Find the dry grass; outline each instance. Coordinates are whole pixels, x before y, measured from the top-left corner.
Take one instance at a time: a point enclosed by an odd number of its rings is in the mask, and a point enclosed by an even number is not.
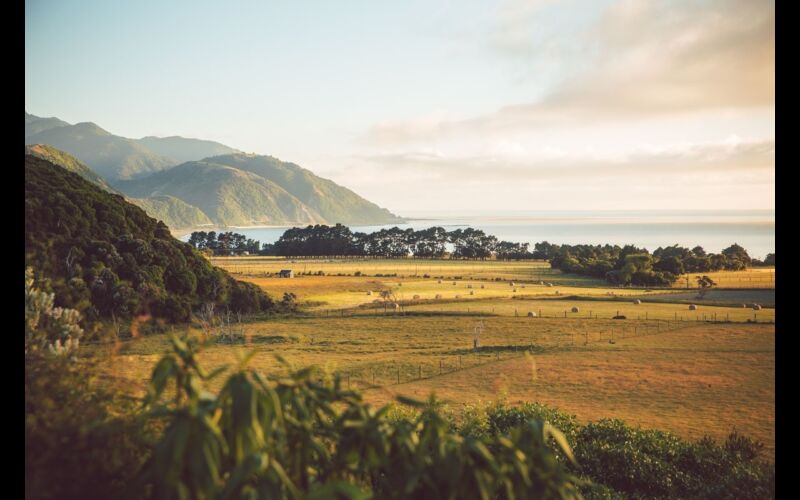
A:
[[[297,368],[316,365],[340,374],[354,387],[364,388],[367,399],[376,404],[388,403],[397,393],[421,398],[432,392],[454,404],[493,400],[505,391],[509,402],[540,401],[577,415],[583,421],[615,416],[634,424],[670,430],[693,439],[707,433],[720,439],[734,427],[765,442],[771,451],[774,447],[774,325],[697,324],[686,322],[629,321],[495,317],[438,316],[434,317],[322,317],[292,318],[248,324],[248,345],[213,344],[198,356],[206,368],[235,364],[239,356],[248,351],[256,351],[250,365],[270,374],[286,370],[275,358],[277,353]],[[153,336],[126,343],[107,363],[109,379],[120,380],[136,394],[142,395],[151,370],[167,346],[165,336]],[[474,326],[483,320],[482,352],[472,352]],[[538,380],[533,381],[531,367],[522,354],[533,345]],[[86,352],[107,356],[106,349],[90,348]],[[373,383],[385,387],[372,389]]]
[[[682,275],[678,281],[672,285],[675,288],[687,288],[687,277],[689,287],[697,287],[697,278],[704,275],[708,276],[716,283],[718,288],[752,288],[775,289],[775,267],[758,268],[752,268],[742,271],[724,271],[705,273],[697,273]]]

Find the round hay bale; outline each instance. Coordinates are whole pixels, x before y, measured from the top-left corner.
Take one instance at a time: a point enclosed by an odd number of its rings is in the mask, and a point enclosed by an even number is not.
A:
[[[540,280],[539,283],[539,285],[543,285],[545,284],[544,281]]]
[[[513,281],[508,284],[513,287],[514,285],[515,287],[515,283]]]
[[[467,288],[470,289],[472,288],[472,285],[471,284],[467,284]]]
[[[400,305],[397,303],[393,303],[393,307],[395,310],[399,310],[400,309]]]
[[[761,310],[761,306],[758,304],[753,304],[753,310]]]
[[[415,300],[419,300],[420,298],[420,296],[415,294],[414,296],[413,294],[413,299]]]
[[[398,283],[398,287],[401,287],[402,285],[402,283]]]
[[[436,298],[437,300],[442,298],[443,297],[439,294],[436,294],[435,296],[435,300]]]
[[[513,288],[512,291],[514,293],[518,290],[515,288]]]
[[[697,310],[697,306],[694,304],[690,304],[688,308],[690,310]]]
[[[370,296],[374,293],[371,291],[367,291],[367,295]]]
[[[472,295],[474,295],[474,290],[470,290],[469,294]]]
[[[457,299],[460,299],[460,295],[456,294],[458,295],[455,295],[456,300]]]
[[[537,317],[537,314],[534,312],[528,312],[527,315],[529,317]]]
[[[555,292],[555,295],[560,295],[560,293],[557,289]]]
[[[552,287],[553,285],[553,284],[548,282],[546,285],[548,287]]]
[[[579,308],[575,306],[573,308],[572,306],[571,312],[573,313],[577,313],[579,312]]]
[[[635,299],[633,302],[633,304],[639,305],[643,302],[639,299]]]
[[[437,281],[438,284],[441,284],[442,282],[441,278],[440,280]]]
[[[452,283],[452,285],[456,286],[454,285],[458,284],[454,281]]]
[[[485,288],[485,285],[481,284],[480,288],[483,289]]]
[[[526,285],[521,285],[521,289],[522,287],[524,290],[525,286]]]

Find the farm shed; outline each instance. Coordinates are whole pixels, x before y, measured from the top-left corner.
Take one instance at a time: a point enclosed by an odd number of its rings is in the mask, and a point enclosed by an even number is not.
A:
[[[289,269],[284,269],[286,270],[280,270],[278,275],[282,278],[293,278],[294,274],[293,270]]]

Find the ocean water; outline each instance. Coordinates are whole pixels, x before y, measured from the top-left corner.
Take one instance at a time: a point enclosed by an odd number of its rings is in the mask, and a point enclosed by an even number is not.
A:
[[[691,248],[700,244],[707,252],[718,252],[734,243],[743,246],[752,257],[761,259],[775,250],[775,210],[742,210],[738,211],[676,211],[520,212],[431,214],[427,213],[403,214],[411,220],[403,224],[367,226],[351,226],[352,231],[369,232],[391,227],[421,229],[433,226],[441,226],[449,230],[472,227],[507,241],[533,243],[544,241],[560,244],[632,244],[652,251],[661,246],[678,245]],[[224,229],[244,234],[248,237],[266,243],[274,243],[287,228],[230,228]],[[183,241],[188,240],[188,234],[181,237]]]

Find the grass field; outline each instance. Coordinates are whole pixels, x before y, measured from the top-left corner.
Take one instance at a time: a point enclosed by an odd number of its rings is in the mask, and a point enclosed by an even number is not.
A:
[[[760,267],[758,268],[752,268],[742,271],[724,271],[705,273],[696,273],[684,275],[672,286],[676,288],[687,288],[687,277],[689,287],[697,287],[697,278],[704,275],[708,276],[716,283],[718,288],[754,288],[775,289],[775,267]]]
[[[422,398],[432,391],[451,404],[489,402],[504,394],[509,403],[539,401],[575,414],[583,421],[616,416],[634,424],[670,430],[685,437],[696,438],[706,433],[721,440],[734,427],[766,443],[770,455],[774,447],[774,325],[669,323],[653,321],[575,320],[452,316],[420,317],[352,317],[338,318],[291,318],[247,324],[247,343],[242,345],[214,344],[198,356],[205,368],[236,364],[238,356],[253,349],[256,353],[249,365],[271,373],[287,370],[275,357],[277,353],[295,368],[313,365],[341,374],[346,384],[364,389],[367,400],[376,404],[388,403],[397,393]],[[142,394],[151,370],[168,344],[164,336],[151,336],[118,345],[107,366],[109,378],[124,381],[135,393]],[[476,354],[472,348],[475,327],[482,321],[481,348]],[[94,353],[106,352],[110,347],[92,347]]]
[[[270,373],[289,369],[275,358],[279,354],[294,368],[316,365],[341,375],[348,385],[363,389],[368,400],[376,404],[390,402],[397,393],[422,398],[432,391],[454,406],[505,397],[510,404],[537,400],[575,414],[583,421],[615,416],[633,424],[669,430],[689,439],[707,434],[722,440],[733,428],[765,442],[770,459],[774,452],[774,396],[775,308],[758,309],[724,306],[731,297],[700,305],[694,312],[685,303],[697,292],[612,288],[590,281],[583,287],[572,281],[548,286],[539,284],[536,273],[547,270],[541,263],[433,261],[318,261],[306,269],[322,269],[327,275],[283,279],[266,275],[289,266],[285,260],[257,258],[213,259],[278,298],[285,292],[295,293],[301,306],[299,315],[246,323],[244,344],[213,343],[199,357],[206,369],[234,363],[245,351],[256,351],[250,365]],[[141,395],[154,365],[168,345],[165,335],[154,335],[112,345],[85,346],[88,354],[108,354],[107,379],[121,381]],[[382,290],[391,290],[401,308],[386,311],[372,304]],[[756,302],[775,290],[733,290],[735,301]],[[476,327],[480,327],[480,351],[472,350]],[[359,271],[370,276],[335,276]],[[624,320],[609,319],[618,313],[628,317]],[[290,267],[302,273],[297,262]],[[529,310],[539,317],[526,317]]]

